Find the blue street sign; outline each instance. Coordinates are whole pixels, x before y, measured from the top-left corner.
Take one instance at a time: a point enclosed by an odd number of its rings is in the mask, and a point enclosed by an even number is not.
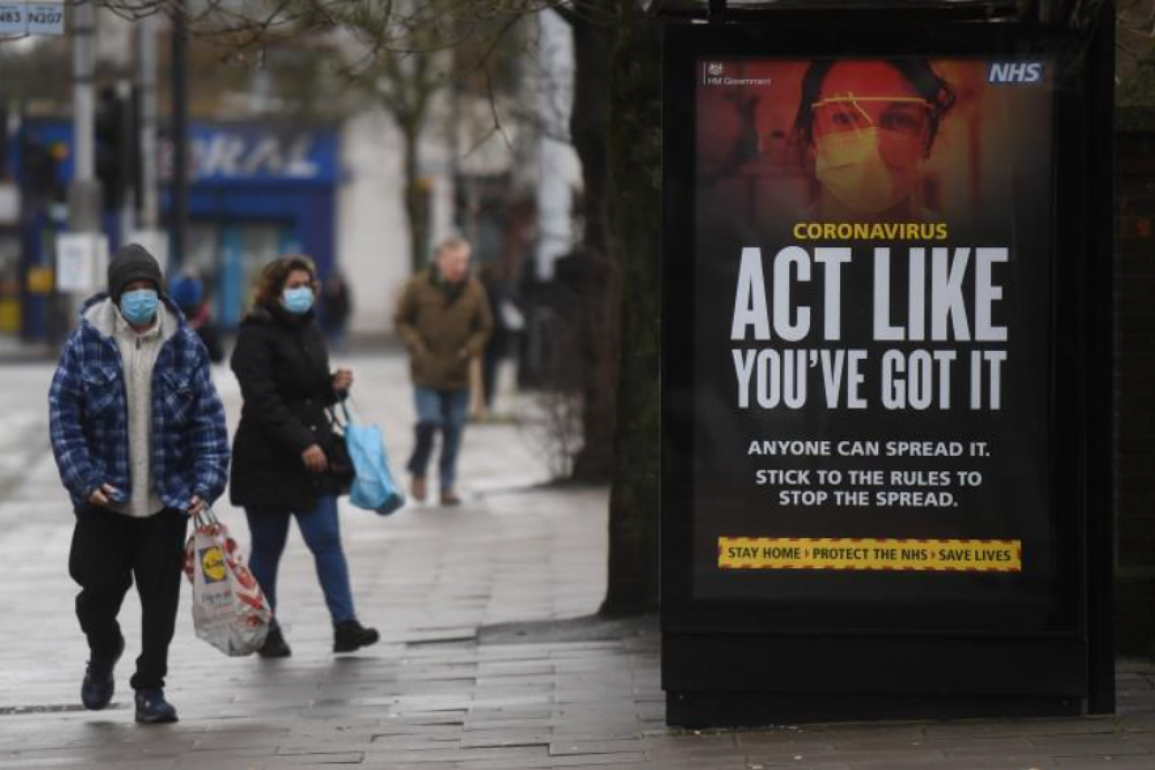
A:
[[[64,27],[65,5],[60,2],[30,2],[27,6],[27,22],[29,34],[50,35],[64,35]]]
[[[0,35],[24,35],[28,32],[25,3],[20,2],[0,2]]]

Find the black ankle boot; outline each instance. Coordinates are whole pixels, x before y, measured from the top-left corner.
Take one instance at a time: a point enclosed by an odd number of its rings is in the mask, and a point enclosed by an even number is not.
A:
[[[291,649],[285,640],[281,630],[278,625],[273,624],[271,627],[264,643],[257,651],[258,655],[263,658],[283,658],[291,656]]]
[[[339,622],[335,624],[334,653],[352,652],[360,648],[374,644],[379,640],[379,635],[376,629],[363,627],[357,620],[353,619]]]

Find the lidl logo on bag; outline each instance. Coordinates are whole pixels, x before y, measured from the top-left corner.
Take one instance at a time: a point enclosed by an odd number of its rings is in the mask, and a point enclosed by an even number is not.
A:
[[[214,583],[226,580],[226,572],[224,556],[221,550],[218,546],[213,546],[209,548],[200,550],[200,558],[202,569],[206,583]]]
[[[987,81],[991,84],[1037,84],[1043,81],[1044,68],[1042,62],[998,62],[989,64]]]

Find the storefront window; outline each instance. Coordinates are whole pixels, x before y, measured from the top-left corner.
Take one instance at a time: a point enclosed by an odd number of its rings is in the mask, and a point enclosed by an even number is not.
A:
[[[281,222],[257,222],[193,223],[189,235],[188,264],[198,270],[205,281],[212,301],[214,314],[225,328],[236,327],[249,304],[253,287],[262,268],[278,255],[299,249],[291,227]]]

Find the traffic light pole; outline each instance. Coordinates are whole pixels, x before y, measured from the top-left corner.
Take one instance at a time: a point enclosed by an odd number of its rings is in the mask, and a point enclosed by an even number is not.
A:
[[[143,230],[154,231],[159,227],[159,208],[157,186],[157,56],[155,17],[149,16],[139,22],[140,80],[140,183],[140,225]]]
[[[135,229],[136,198],[134,192],[136,188],[135,179],[135,157],[136,137],[134,133],[136,127],[133,112],[133,89],[130,81],[123,79],[116,83],[117,103],[119,108],[116,117],[118,124],[118,134],[122,139],[116,161],[118,165],[117,174],[121,191],[120,197],[119,224],[120,242],[124,243],[128,237]]]
[[[95,176],[95,104],[94,85],[95,63],[95,5],[91,2],[82,2],[75,7],[73,30],[73,63],[74,97],[73,114],[74,149],[73,176],[68,193],[69,229],[73,232],[100,232],[100,188]]]
[[[68,189],[68,228],[70,233],[97,236],[101,233],[101,188],[95,176],[95,33],[96,9],[93,0],[88,0],[75,6],[72,30],[73,64],[73,176]],[[55,341],[61,341],[68,332],[87,293],[97,285],[98,274],[103,266],[97,264],[96,236],[89,240],[88,258],[72,265],[83,265],[79,270],[67,270],[62,254],[61,238],[57,240],[56,280],[58,293],[48,335]]]
[[[188,128],[187,124],[188,96],[187,46],[188,42],[187,18],[184,4],[178,3],[173,6],[172,31],[172,136],[173,158],[170,250],[170,265],[178,269],[184,257],[188,214]]]

